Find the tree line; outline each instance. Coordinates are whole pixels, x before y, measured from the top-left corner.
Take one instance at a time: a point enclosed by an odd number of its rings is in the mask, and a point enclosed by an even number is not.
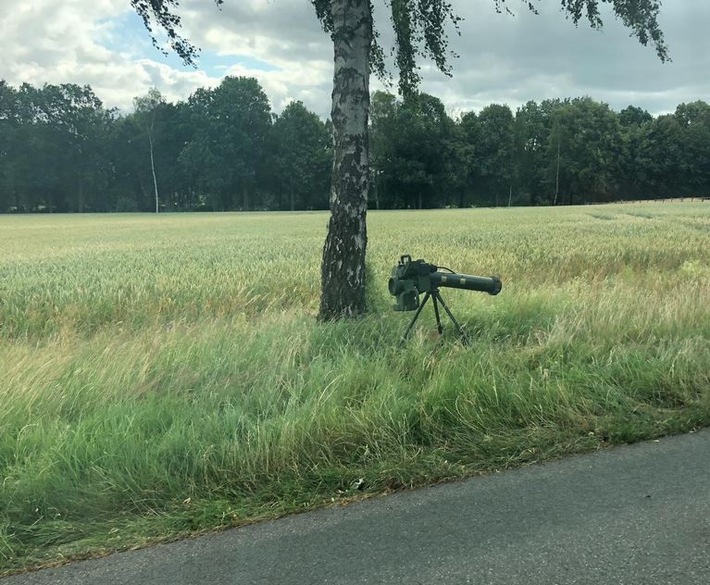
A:
[[[128,114],[105,108],[90,87],[68,84],[34,87],[26,83],[16,89],[0,80],[0,211],[103,212],[262,209],[327,208],[331,161],[330,127],[298,102],[290,103],[279,116],[273,114],[266,94],[255,79],[227,77],[216,89],[198,89],[185,102],[168,103],[156,89],[134,100],[134,111]]]
[[[701,101],[679,105],[674,113],[655,117],[639,107],[629,106],[619,112],[588,97],[527,102],[514,113],[507,105],[491,104],[478,113],[468,112],[455,121],[448,116],[441,100],[423,93],[401,101],[386,93],[375,93],[371,105],[373,170],[375,175],[376,206],[408,208],[522,205],[578,204],[621,200],[710,195],[710,105]]]
[[[216,89],[198,89],[185,101],[169,104],[156,89],[134,100],[134,111],[127,114],[105,107],[90,87],[71,84],[13,87],[0,79],[0,212],[81,212],[275,210],[328,209],[332,162],[332,125],[295,101],[278,114],[274,114],[264,90],[254,78],[226,77]],[[514,112],[509,106],[496,103],[453,119],[437,97],[415,92],[402,99],[385,92],[374,92],[370,105],[371,183],[369,207],[382,209],[522,205],[572,204],[685,196],[710,196],[710,105],[701,101],[679,105],[674,113],[656,116],[632,105],[618,112],[588,97],[528,102]]]

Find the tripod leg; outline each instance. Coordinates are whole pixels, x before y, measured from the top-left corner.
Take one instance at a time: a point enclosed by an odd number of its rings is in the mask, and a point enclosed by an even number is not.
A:
[[[459,323],[458,323],[441,296],[437,291],[438,302],[440,301],[446,312],[449,317],[457,329],[459,333],[465,344],[468,344],[470,340],[465,332]]]
[[[402,338],[402,342],[406,341],[413,327],[424,307],[432,294],[428,291],[427,291],[423,300],[413,318],[405,332]]]
[[[440,336],[443,332],[443,326],[441,322],[439,310],[438,305],[438,300],[442,300],[437,290],[432,291],[432,298],[435,315],[436,319],[437,329]]]

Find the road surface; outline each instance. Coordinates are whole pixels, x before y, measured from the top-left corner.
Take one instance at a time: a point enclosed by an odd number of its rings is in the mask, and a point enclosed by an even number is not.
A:
[[[331,508],[197,538],[32,573],[0,579],[0,585],[191,585],[201,583],[213,585],[304,585],[415,584],[544,585],[548,584],[641,585],[710,585],[710,430],[686,435],[604,451],[455,483],[373,499],[349,506]]]

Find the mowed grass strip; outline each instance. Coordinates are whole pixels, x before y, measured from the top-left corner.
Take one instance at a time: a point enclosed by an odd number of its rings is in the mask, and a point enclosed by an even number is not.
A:
[[[243,523],[350,499],[521,465],[584,450],[694,429],[710,423],[710,205],[699,204],[369,213],[370,316],[352,322],[317,324],[320,254],[327,218],[325,214],[268,214],[0,217],[0,574]],[[400,338],[412,314],[393,313],[386,285],[390,269],[403,252],[468,274],[500,274],[505,286],[497,297],[469,291],[441,290],[449,306],[475,340],[471,346],[460,345],[449,323],[442,339],[437,336],[430,307],[424,311],[409,343],[400,347]]]

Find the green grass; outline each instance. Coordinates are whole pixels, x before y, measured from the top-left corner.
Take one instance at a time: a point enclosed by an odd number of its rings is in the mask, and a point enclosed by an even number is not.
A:
[[[326,214],[121,215],[0,217],[0,574],[243,523],[387,491],[418,486],[704,426],[710,421],[710,204],[690,203],[566,208],[369,213],[370,316],[352,322],[317,324],[320,255],[327,218]],[[462,346],[449,326],[440,340],[428,307],[404,348],[398,342],[412,314],[393,313],[386,285],[390,269],[403,252],[468,274],[500,274],[505,286],[498,297],[468,291],[442,290],[447,303],[475,341]]]

